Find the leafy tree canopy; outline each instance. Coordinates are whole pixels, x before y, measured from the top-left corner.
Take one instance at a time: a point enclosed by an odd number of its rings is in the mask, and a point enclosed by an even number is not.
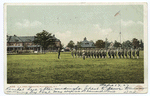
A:
[[[96,47],[99,48],[105,48],[105,42],[102,40],[97,40],[95,44]]]
[[[33,42],[36,44],[41,45],[42,46],[44,50],[48,48],[49,45],[54,45],[55,44],[55,40],[52,35],[51,37],[51,33],[48,32],[44,30],[41,32],[36,34],[35,39]]]
[[[74,48],[75,44],[72,40],[68,43],[67,47],[72,48]]]
[[[135,38],[133,38],[132,43],[132,44],[134,48],[138,48],[139,46],[139,40]]]

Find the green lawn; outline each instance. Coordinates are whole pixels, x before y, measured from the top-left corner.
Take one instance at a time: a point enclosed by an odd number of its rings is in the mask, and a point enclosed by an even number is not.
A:
[[[113,59],[109,58],[105,59],[93,58],[94,59],[87,58],[84,60],[81,58],[72,58],[70,53],[65,53],[61,52],[61,59],[57,59],[57,53],[38,54],[22,55],[7,55],[7,82],[10,84],[18,83],[19,84],[23,83],[30,84],[40,84],[45,83],[49,84],[60,83],[107,83],[143,83],[144,81],[144,65],[143,52],[140,52],[140,58],[138,59]]]

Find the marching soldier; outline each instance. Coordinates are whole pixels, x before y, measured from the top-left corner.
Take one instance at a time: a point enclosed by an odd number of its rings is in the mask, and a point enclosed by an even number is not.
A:
[[[136,52],[137,58],[138,60],[139,57],[139,50],[138,48]]]
[[[135,58],[135,48],[134,50],[133,48],[132,53],[133,58]]]
[[[88,53],[88,49],[87,51],[86,58],[88,58],[89,54]]]
[[[128,52],[129,58],[131,58],[131,50],[130,48]]]
[[[106,50],[104,50],[104,58],[106,58],[106,54],[107,54]]]
[[[102,50],[101,49],[99,50],[100,58],[102,58]]]
[[[88,52],[88,57],[89,59],[91,54],[90,53],[90,49]]]
[[[82,51],[84,50],[80,50],[80,59],[82,56]]]
[[[125,49],[125,58],[127,58],[127,49]]]
[[[121,53],[119,49],[118,52],[118,58],[121,58]]]
[[[93,58],[93,50],[91,50],[90,53],[91,58]]]
[[[112,57],[113,59],[114,57],[114,50],[111,51]]]
[[[96,58],[96,50],[94,50],[93,54],[94,52],[94,58]]]
[[[122,49],[122,58],[124,58],[124,49]]]
[[[120,49],[120,58],[122,58],[122,49]]]
[[[99,58],[99,51],[97,49],[97,58]]]
[[[104,58],[104,48],[102,51],[102,58]]]
[[[85,60],[85,50],[83,50],[82,53],[83,60]]]
[[[77,50],[77,55],[79,59],[79,50]]]
[[[114,48],[114,53],[116,59],[117,53],[117,52]]]
[[[84,53],[86,59],[87,57],[87,50],[84,50],[85,54]],[[82,54],[83,54],[83,53],[82,52]]]
[[[87,53],[86,58],[90,57],[89,56],[88,52],[89,54],[89,50],[87,50]]]
[[[111,58],[110,48],[108,51],[108,57]]]
[[[80,52],[81,50],[79,48],[79,54],[78,59],[80,56]]]
[[[74,53],[75,55],[75,59],[77,54],[76,48]]]

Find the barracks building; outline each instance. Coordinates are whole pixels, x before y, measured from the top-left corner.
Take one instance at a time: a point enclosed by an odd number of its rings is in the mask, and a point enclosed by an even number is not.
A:
[[[32,50],[38,53],[38,52],[42,52],[42,46],[34,44],[33,42],[35,38],[35,36],[19,36],[13,35],[15,36],[8,36],[7,34],[7,53],[11,53],[13,51],[19,50],[17,51],[22,50],[24,50],[25,47],[27,48],[25,50]],[[46,51],[53,51],[57,50],[57,45],[61,44],[61,41],[54,36],[56,35],[53,35],[52,39],[55,39],[55,42],[56,46],[52,46]]]
[[[86,37],[85,37],[83,41],[81,41],[81,48],[87,48],[92,49],[90,48],[95,48],[94,43],[93,41],[88,41]]]

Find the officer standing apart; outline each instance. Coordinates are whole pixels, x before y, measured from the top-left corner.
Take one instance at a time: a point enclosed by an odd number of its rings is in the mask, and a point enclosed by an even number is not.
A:
[[[58,48],[58,59],[60,59],[60,52],[61,52],[60,48]]]

